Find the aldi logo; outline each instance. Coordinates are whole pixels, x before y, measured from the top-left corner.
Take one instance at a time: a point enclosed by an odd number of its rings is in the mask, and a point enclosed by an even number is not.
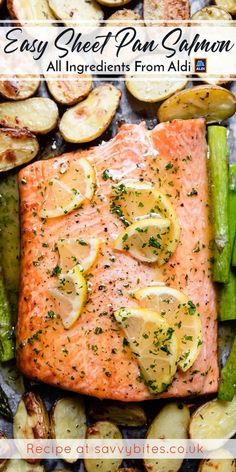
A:
[[[207,59],[205,58],[195,58],[194,61],[194,72],[197,73],[206,73],[207,71]]]

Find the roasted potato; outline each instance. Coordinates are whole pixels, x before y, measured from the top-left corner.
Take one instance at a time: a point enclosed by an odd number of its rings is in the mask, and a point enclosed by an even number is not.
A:
[[[47,411],[44,404],[42,400],[39,396],[32,392],[28,392],[23,394],[22,398],[18,405],[16,412],[14,416],[13,425],[13,433],[14,439],[46,439],[50,437],[50,427],[48,415]]]
[[[118,107],[121,96],[121,91],[111,84],[102,84],[92,90],[92,91],[84,101],[66,111],[62,117],[59,127],[61,133],[65,141],[76,143],[90,142],[101,135],[109,126],[113,118]],[[1,110],[0,112],[0,119],[1,117]]]
[[[4,472],[45,472],[44,466],[39,464],[30,464],[25,461],[22,459],[10,459],[11,460],[8,460],[5,469],[4,467]]]
[[[201,461],[198,469],[198,472],[235,472],[236,470],[236,462],[230,452],[226,450],[221,449],[217,451],[216,450],[217,455],[216,459],[212,453],[210,459],[206,459]],[[219,452],[220,454],[221,459],[217,458],[219,457]]]
[[[137,427],[146,424],[147,420],[146,415],[143,409],[139,404],[135,403],[130,403],[114,402],[94,400],[90,405],[88,413],[94,420],[99,421],[110,421],[120,426],[131,427]]]
[[[52,437],[56,439],[84,439],[86,436],[86,417],[84,404],[82,398],[78,397],[67,398],[63,398],[59,400],[54,404],[51,415],[51,425]],[[76,461],[76,459],[65,459],[67,462],[72,463]]]
[[[141,21],[141,19],[140,15],[136,12],[132,10],[126,9],[121,9],[123,10],[118,10],[109,17],[106,21],[106,26],[120,27],[127,26],[136,25],[136,21]]]
[[[219,439],[217,442],[217,447],[221,447],[224,443],[236,433],[236,394],[231,402],[225,402],[215,399],[204,404],[197,409],[191,417],[189,430],[190,438],[194,440],[200,438],[205,440],[210,439]],[[211,449],[211,444],[207,444],[207,449]]]
[[[122,436],[117,426],[110,422],[105,421],[101,421],[96,423],[92,426],[88,428],[87,433],[87,439],[122,439]],[[85,468],[87,472],[93,472],[97,470],[101,472],[117,472],[119,469],[120,464],[121,466],[122,459],[85,459],[84,462]]]
[[[55,16],[59,19],[63,21],[65,25],[71,26],[74,24],[71,22],[80,23],[78,22],[85,23],[94,22],[94,27],[98,26],[100,22],[103,18],[103,12],[100,6],[93,0],[70,0],[69,2],[66,0],[49,0],[49,5]]]
[[[215,0],[215,2],[217,6],[222,8],[233,15],[235,15],[236,13],[236,0]]]
[[[188,81],[184,78],[179,78],[174,81],[168,80],[167,76],[165,80],[151,80],[147,78],[144,80],[143,76],[139,75],[127,75],[125,83],[128,90],[135,98],[141,101],[148,102],[158,102],[163,100],[174,94],[176,92],[183,89],[186,85]]]
[[[48,0],[36,0],[38,1],[30,0],[25,1],[19,0],[7,0],[7,7],[12,19],[17,19],[22,26],[28,21],[32,21],[31,26],[36,26],[41,25],[43,21],[48,20],[52,20],[52,23],[56,19],[51,10],[48,4]]]
[[[0,81],[0,94],[4,96],[5,98],[13,100],[19,100],[26,99],[32,96],[37,90],[40,84],[40,79],[35,77],[30,80],[25,79],[20,76],[15,75],[11,80],[4,80]]]
[[[163,407],[151,424],[148,431],[147,436],[148,439],[188,439],[188,430],[190,418],[189,408],[186,405],[177,403],[170,403]],[[183,461],[182,459],[145,459],[144,462],[145,467],[148,472],[177,472],[180,468]]]
[[[144,21],[147,26],[154,26],[153,21],[161,21],[176,20],[177,24],[179,20],[185,20],[189,19],[189,5],[188,0],[176,0],[174,3],[169,0],[162,1],[156,0],[144,0],[143,7],[143,11]],[[173,27],[173,23],[169,25]]]
[[[118,7],[123,6],[129,3],[132,0],[97,0],[99,3],[105,6],[110,7]]]
[[[57,76],[57,78],[51,80],[47,80],[47,84],[49,91],[53,97],[58,103],[69,106],[74,105],[84,99],[89,93],[92,87],[92,79],[91,75],[87,74],[81,74],[83,75],[76,74],[68,76],[62,74]]]
[[[45,134],[47,133],[56,127],[58,119],[58,108],[54,101],[48,98],[36,97],[25,100],[16,102],[6,102],[0,103],[0,126],[16,128],[25,128],[34,133]]]
[[[132,468],[122,468],[118,470],[120,471],[118,472],[136,472],[136,469]]]
[[[39,145],[37,139],[30,131],[26,130],[20,130],[9,128],[0,128],[0,172],[4,172],[23,164],[28,162],[34,158],[37,154],[39,149]]]
[[[236,97],[228,90],[218,86],[205,85],[204,85],[186,89],[176,93],[162,103],[158,110],[158,118],[160,122],[167,121],[171,121],[175,119],[190,119],[202,117],[205,118],[207,123],[221,122],[234,114],[236,110]]]
[[[222,8],[213,5],[209,5],[199,10],[192,15],[191,20],[192,20],[196,21],[196,25],[204,26],[204,21],[215,21],[215,20],[219,21],[228,22],[229,26],[232,26],[233,24],[232,16],[226,11]],[[207,24],[207,28],[209,26],[208,22]],[[218,24],[221,25],[221,23]]]

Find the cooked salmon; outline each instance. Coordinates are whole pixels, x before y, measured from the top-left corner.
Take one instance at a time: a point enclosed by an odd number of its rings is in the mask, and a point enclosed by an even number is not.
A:
[[[211,277],[212,252],[211,245],[212,238],[209,207],[209,193],[207,169],[207,149],[205,137],[205,122],[201,119],[158,124],[152,131],[148,131],[143,123],[139,125],[124,125],[113,140],[92,149],[69,153],[46,161],[38,161],[21,170],[19,176],[22,239],[21,246],[21,283],[17,337],[17,361],[19,369],[27,376],[65,389],[97,397],[131,401],[142,401],[153,397],[141,378],[138,363],[124,339],[121,329],[114,320],[113,311],[125,306],[137,306],[137,302],[129,294],[141,287],[156,284],[161,281],[184,292],[193,302],[200,312],[203,329],[203,347],[192,368],[184,373],[178,371],[173,382],[162,396],[179,397],[216,392],[218,383],[216,297],[215,289]],[[137,261],[127,253],[115,252],[111,244],[124,227],[118,216],[110,212],[110,195],[114,180],[125,178],[139,179],[152,182],[169,197],[176,210],[181,226],[180,243],[168,263],[161,267]],[[58,265],[58,254],[54,247],[60,238],[76,237],[81,236],[101,238],[102,244],[98,258],[89,275],[89,299],[80,317],[69,330],[65,330],[60,319],[47,316],[52,304],[47,291],[53,284],[53,269]],[[58,174],[61,166],[68,166],[85,156],[96,169],[97,187],[92,203],[88,202],[73,212],[58,218],[42,220],[39,216],[43,201],[42,189],[48,180]],[[104,180],[104,172],[108,169],[110,178]]]

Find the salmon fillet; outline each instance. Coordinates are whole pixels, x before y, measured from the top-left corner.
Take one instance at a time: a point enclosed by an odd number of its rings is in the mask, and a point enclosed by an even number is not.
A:
[[[19,172],[22,238],[21,247],[21,283],[17,337],[17,363],[20,370],[29,377],[66,389],[93,396],[128,401],[140,401],[154,398],[140,377],[138,364],[129,347],[125,345],[123,333],[112,315],[113,311],[123,306],[137,306],[137,302],[130,297],[130,292],[161,281],[184,292],[197,306],[201,316],[204,340],[202,349],[192,368],[184,373],[178,371],[173,382],[162,396],[169,397],[179,397],[216,392],[218,380],[217,345],[216,294],[211,278],[211,225],[209,221],[208,185],[205,130],[203,119],[158,124],[151,132],[143,125],[123,125],[114,139],[102,145],[89,150],[69,153],[50,160],[34,162]],[[181,225],[181,237],[177,249],[167,264],[158,269],[155,265],[138,262],[128,254],[116,252],[112,249],[112,242],[124,227],[117,215],[111,214],[109,197],[113,183],[112,179],[104,180],[102,176],[106,168],[114,179],[131,178],[151,181],[169,197],[176,210]],[[89,299],[80,317],[72,328],[65,330],[60,319],[50,319],[47,314],[51,306],[47,291],[53,284],[52,270],[58,263],[58,255],[54,245],[62,238],[82,236],[99,238],[103,241],[100,253],[89,277],[90,294]],[[38,216],[43,200],[42,189],[44,184],[58,172],[62,165],[67,165],[85,156],[95,168],[98,186],[92,203],[88,202],[81,208],[59,218],[44,221]]]

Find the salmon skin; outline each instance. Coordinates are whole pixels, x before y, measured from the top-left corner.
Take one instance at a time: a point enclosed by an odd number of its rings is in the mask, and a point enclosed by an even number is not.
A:
[[[123,125],[114,139],[102,145],[89,150],[70,153],[45,161],[37,161],[19,172],[19,183],[21,202],[21,284],[17,333],[17,363],[20,370],[27,376],[61,388],[97,397],[129,401],[140,401],[154,398],[141,378],[138,364],[112,314],[116,309],[126,306],[137,306],[137,302],[130,297],[130,292],[161,281],[184,292],[193,302],[200,312],[203,329],[203,347],[193,366],[185,373],[178,371],[174,380],[166,392],[158,397],[181,397],[216,392],[218,382],[216,300],[216,295],[211,276],[211,225],[209,219],[209,205],[205,131],[204,119],[198,119],[159,124],[152,131],[148,131],[143,123],[139,125]],[[114,182],[112,178],[120,180],[124,178],[140,179],[152,182],[169,197],[176,210],[181,226],[180,242],[170,261],[159,269],[155,266],[137,261],[128,254],[113,251],[111,243],[124,227],[118,216],[111,213],[109,196]],[[69,330],[65,330],[60,319],[49,317],[48,289],[52,284],[52,270],[58,263],[58,256],[55,245],[60,238],[77,237],[82,234],[86,237],[97,237],[103,240],[100,253],[89,277],[90,291],[89,299],[80,317]],[[92,204],[89,202],[71,213],[58,218],[44,221],[38,216],[43,202],[42,190],[44,183],[57,174],[62,165],[67,165],[85,156],[95,168],[98,186]],[[111,178],[104,179],[104,173],[108,168]]]

